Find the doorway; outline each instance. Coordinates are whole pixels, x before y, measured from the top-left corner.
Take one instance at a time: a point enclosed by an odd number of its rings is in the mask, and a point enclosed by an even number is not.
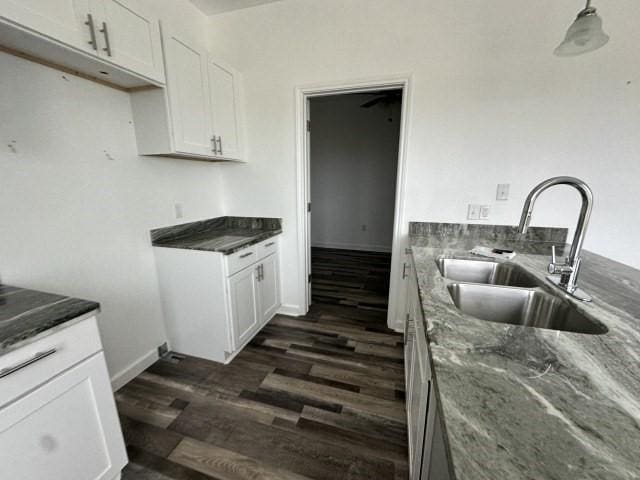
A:
[[[313,302],[330,303],[383,312],[389,327],[400,330],[402,324],[396,313],[402,311],[398,292],[401,285],[397,259],[402,258],[404,170],[404,151],[409,78],[397,78],[349,85],[314,87],[297,90],[299,122],[298,171],[299,240],[303,290],[303,313],[307,312]]]
[[[400,89],[384,90],[325,96],[310,99],[310,193],[311,203],[310,222],[311,244],[311,303],[332,303],[368,310],[387,311],[392,247],[402,94]]]

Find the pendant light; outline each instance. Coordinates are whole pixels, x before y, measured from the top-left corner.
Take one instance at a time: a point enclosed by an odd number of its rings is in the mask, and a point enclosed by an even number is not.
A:
[[[586,6],[583,10],[579,12],[575,21],[569,28],[564,40],[554,51],[554,55],[563,57],[580,55],[597,49],[605,45],[609,40],[609,36],[602,30],[602,19],[597,15],[595,7],[591,7],[591,0],[587,0]]]

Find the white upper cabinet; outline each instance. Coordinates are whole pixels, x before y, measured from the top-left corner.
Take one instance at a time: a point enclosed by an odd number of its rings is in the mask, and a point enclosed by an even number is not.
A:
[[[239,114],[238,102],[239,98],[238,88],[239,76],[235,70],[227,66],[223,66],[219,63],[209,58],[208,65],[208,73],[210,90],[211,110],[214,139],[216,143],[215,155],[225,158],[238,159],[242,157],[238,114]]]
[[[164,73],[160,32],[158,19],[145,7],[135,0],[92,0],[92,10],[94,18],[99,22],[95,26],[100,46],[99,53],[109,61],[120,66],[159,82],[164,82]]]
[[[173,31],[162,23],[162,40],[167,78],[166,88],[131,92],[132,106],[139,154],[216,161],[243,160],[240,107],[240,77],[236,71],[212,59],[204,48],[184,34]]]
[[[0,14],[3,19],[53,39],[86,51],[94,51],[91,30],[91,21],[89,0],[0,0]]]
[[[209,91],[208,78],[206,73],[207,53],[204,49],[174,33],[164,32],[164,45],[166,65],[168,74],[167,85],[167,92],[169,101],[171,125],[173,132],[175,153],[200,155],[204,156],[212,155],[212,131],[209,104]]]
[[[61,67],[68,68],[113,84],[128,88],[164,84],[164,70],[159,25],[159,21],[141,0],[0,0],[0,44],[8,48]]]

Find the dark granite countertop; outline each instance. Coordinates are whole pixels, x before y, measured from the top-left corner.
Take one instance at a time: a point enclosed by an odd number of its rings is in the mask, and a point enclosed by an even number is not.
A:
[[[62,326],[67,326],[68,322],[90,312],[99,310],[100,305],[96,302],[0,284],[0,356],[23,345],[58,330]]]
[[[578,310],[605,324],[610,331],[602,335],[586,335],[483,321],[462,313],[453,303],[435,263],[439,255],[462,255],[475,245],[512,248],[520,253],[512,260],[544,282],[551,243],[564,244],[562,237],[538,238],[544,243],[514,242],[514,227],[495,227],[501,234],[492,233],[490,225],[470,236],[467,226],[412,224],[410,242],[426,324],[433,372],[448,445],[450,465],[457,480],[509,479],[521,480],[607,480],[640,479],[640,280],[640,271],[584,250],[579,283],[593,298],[592,304],[569,299]]]
[[[226,255],[233,253],[241,249],[282,233],[281,219],[275,218],[240,217],[221,217],[211,219],[155,229],[151,231],[152,246],[161,247],[209,251],[222,253]]]

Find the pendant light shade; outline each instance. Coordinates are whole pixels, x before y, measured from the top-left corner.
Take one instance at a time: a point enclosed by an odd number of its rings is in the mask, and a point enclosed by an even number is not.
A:
[[[609,36],[602,30],[602,19],[596,14],[596,9],[590,6],[590,0],[588,0],[586,8],[581,11],[574,22],[569,28],[563,42],[554,50],[554,54],[561,57],[578,55],[595,50],[605,45],[609,40]]]

